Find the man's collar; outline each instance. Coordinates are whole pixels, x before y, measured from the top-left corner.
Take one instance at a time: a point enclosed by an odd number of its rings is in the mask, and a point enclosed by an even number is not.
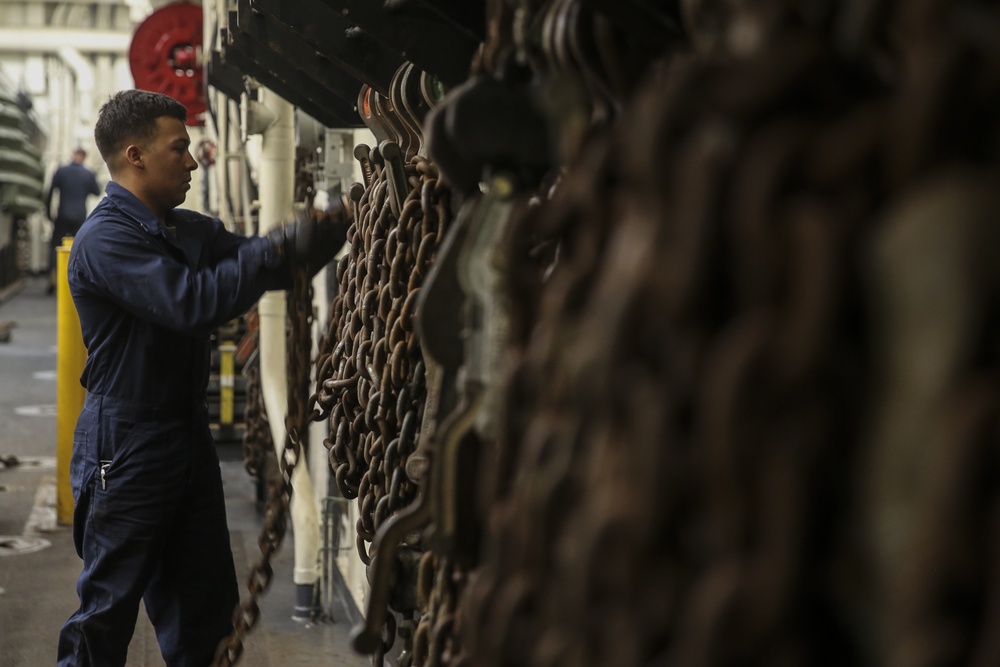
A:
[[[124,213],[135,220],[150,234],[161,235],[165,233],[164,225],[147,206],[130,191],[114,181],[109,181],[105,189],[110,200]]]

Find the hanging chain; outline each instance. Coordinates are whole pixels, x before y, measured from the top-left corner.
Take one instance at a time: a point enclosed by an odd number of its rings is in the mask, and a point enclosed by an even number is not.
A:
[[[955,298],[974,299],[962,354],[931,358],[919,347],[915,366],[951,362],[943,401],[934,405],[935,457],[926,462],[933,494],[919,501],[917,536],[891,578],[872,579],[862,483],[876,484],[865,447],[880,387],[871,370],[903,351],[895,338],[877,350],[870,301],[878,277],[868,274],[887,202],[926,187],[927,168],[953,161],[985,169],[994,183],[998,156],[995,145],[975,145],[997,133],[992,106],[1000,93],[1000,69],[993,44],[1000,30],[994,11],[966,23],[956,19],[979,5],[935,0],[925,3],[897,3],[902,26],[918,22],[922,39],[893,38],[906,69],[870,44],[876,58],[844,57],[804,8],[788,26],[777,19],[808,3],[755,3],[764,17],[733,32],[754,37],[757,51],[738,57],[703,58],[654,77],[632,103],[618,131],[591,140],[554,195],[522,220],[510,247],[513,320],[506,420],[493,480],[482,480],[493,492],[483,566],[471,579],[460,608],[464,644],[480,666],[809,664],[993,664],[1000,653],[991,626],[997,546],[991,536],[1000,518],[995,447],[1000,399],[995,347],[998,291],[995,262],[985,283],[978,264]],[[952,196],[925,226],[940,229],[985,212]],[[915,462],[900,456],[889,464],[910,485]],[[909,276],[943,267],[934,261],[903,266]],[[918,304],[945,281],[935,274],[933,289],[911,295]],[[558,261],[536,250],[558,243]],[[959,132],[956,118],[979,119]]]
[[[413,156],[403,167],[409,190],[402,201],[398,218],[391,211],[387,170],[376,156],[362,163],[371,180],[356,204],[356,216],[347,236],[352,248],[338,265],[339,292],[332,303],[329,328],[317,362],[316,418],[330,418],[329,460],[339,488],[344,497],[358,500],[357,545],[359,556],[366,565],[371,565],[370,544],[379,526],[389,517],[412,503],[417,487],[405,474],[406,461],[415,449],[426,397],[424,363],[414,328],[416,302],[423,281],[450,222],[450,195],[433,164],[421,156]],[[396,628],[383,634],[383,652],[388,649]],[[409,613],[415,610],[397,607],[398,612]]]
[[[310,276],[305,270],[296,269],[293,273],[293,288],[287,293],[288,327],[286,335],[288,404],[285,422],[286,439],[278,460],[279,475],[267,475],[267,502],[264,521],[258,541],[261,557],[252,567],[247,582],[249,597],[238,606],[233,618],[234,632],[218,646],[213,667],[230,667],[237,664],[243,654],[245,638],[260,620],[259,598],[269,588],[273,575],[271,560],[279,548],[286,532],[294,469],[307,444],[308,430],[307,398],[309,386],[313,289]],[[261,437],[254,449],[261,448],[271,442],[269,429],[262,427],[266,420],[254,419],[254,433]],[[262,397],[256,393],[256,401],[260,415],[264,416]],[[248,412],[253,403],[248,389]],[[250,414],[247,419],[248,437],[250,437]]]
[[[427,550],[420,559],[417,586],[417,595],[421,610],[414,633],[411,665],[415,667],[464,667],[469,664],[468,658],[459,642],[457,619],[458,604],[466,583],[466,574],[449,559]]]
[[[508,383],[510,412],[498,470],[506,474],[491,485],[499,490],[484,565],[465,600],[466,642],[476,665],[639,665],[659,661],[687,665],[769,662],[787,654],[792,664],[857,664],[826,641],[797,634],[795,610],[806,616],[824,614],[823,598],[811,596],[815,568],[840,566],[843,554],[827,547],[821,532],[840,530],[835,517],[821,511],[807,518],[803,511],[831,491],[832,454],[858,424],[838,399],[859,378],[840,356],[826,355],[827,344],[849,355],[856,342],[842,304],[851,298],[850,285],[837,281],[844,249],[856,236],[857,224],[847,202],[868,208],[873,200],[850,171],[818,175],[825,180],[784,199],[791,175],[810,176],[799,156],[817,152],[816,140],[857,151],[844,157],[869,164],[877,137],[863,124],[827,127],[820,81],[861,107],[868,91],[853,88],[851,69],[828,65],[816,49],[789,44],[781,56],[788,79],[763,88],[801,101],[801,111],[759,122],[756,111],[765,100],[744,99],[745,113],[730,99],[726,115],[704,115],[705,98],[685,108],[684,90],[732,90],[725,84],[773,77],[777,60],[729,73],[708,67],[689,71],[677,90],[660,81],[636,102],[622,134],[594,143],[558,191],[521,229],[558,235],[561,255],[550,276],[520,248],[521,263],[510,280],[521,304],[538,308],[513,317],[526,325],[509,356],[517,362]],[[830,622],[826,638],[845,630]]]
[[[301,456],[305,455],[309,445],[309,406],[312,341],[312,329],[314,318],[313,302],[314,294],[311,278],[306,271],[296,270],[294,274],[294,283],[286,301],[288,325],[286,337],[288,408],[284,423],[288,439],[282,455],[282,469],[288,471],[288,479]]]
[[[244,374],[247,378],[244,417],[245,430],[242,440],[245,470],[252,478],[266,479],[268,458],[275,459],[273,442],[260,383],[260,367],[259,354],[254,354],[252,359],[244,368]],[[252,320],[256,321],[259,316],[255,305],[247,314],[246,318],[248,322]]]

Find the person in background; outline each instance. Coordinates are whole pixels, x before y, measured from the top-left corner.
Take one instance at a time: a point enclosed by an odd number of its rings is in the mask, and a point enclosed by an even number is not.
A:
[[[71,162],[56,169],[45,197],[45,205],[46,213],[54,225],[52,236],[50,240],[49,263],[50,282],[48,288],[48,294],[54,294],[56,282],[56,248],[60,246],[64,237],[75,236],[87,215],[86,205],[88,196],[100,194],[100,190],[93,172],[85,166],[86,152],[80,147],[73,151]],[[53,215],[52,208],[52,198],[57,190],[59,194],[58,210]]]
[[[81,604],[61,628],[58,645],[59,667],[123,667],[142,599],[167,667],[207,667],[221,641],[233,631],[232,618],[239,596],[227,521],[219,460],[210,433],[206,397],[210,366],[210,331],[245,312],[266,290],[290,288],[295,266],[314,274],[332,259],[344,239],[350,214],[341,200],[331,215],[275,226],[266,237],[246,237],[228,232],[219,220],[177,207],[184,202],[197,163],[191,155],[185,107],[169,96],[132,89],[115,94],[101,107],[95,130],[96,143],[111,175],[106,194],[77,233],[68,262],[69,288],[77,310],[88,355],[81,381],[88,392],[74,432],[70,479],[75,501],[73,539],[84,566],[76,586]]]

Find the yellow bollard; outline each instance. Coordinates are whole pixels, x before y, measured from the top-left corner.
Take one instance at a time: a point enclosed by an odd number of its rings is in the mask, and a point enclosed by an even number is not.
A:
[[[236,346],[232,340],[222,340],[218,346],[220,358],[220,405],[219,422],[221,427],[229,428],[234,424],[234,402],[235,387],[234,354]]]
[[[85,390],[80,382],[87,354],[82,338],[80,321],[69,291],[68,280],[68,264],[73,238],[65,237],[57,251],[57,397],[56,405],[57,421],[57,520],[60,525],[72,525],[74,505],[70,480],[70,472],[75,426],[85,400]]]

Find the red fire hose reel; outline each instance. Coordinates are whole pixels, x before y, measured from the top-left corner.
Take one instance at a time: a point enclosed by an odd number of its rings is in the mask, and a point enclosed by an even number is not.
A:
[[[201,6],[185,2],[180,2],[164,6],[155,11],[138,26],[133,36],[129,50],[129,61],[136,88],[165,94],[178,100],[188,109],[187,125],[204,125],[201,115],[206,109],[204,73],[200,60],[203,42],[203,16]]]

